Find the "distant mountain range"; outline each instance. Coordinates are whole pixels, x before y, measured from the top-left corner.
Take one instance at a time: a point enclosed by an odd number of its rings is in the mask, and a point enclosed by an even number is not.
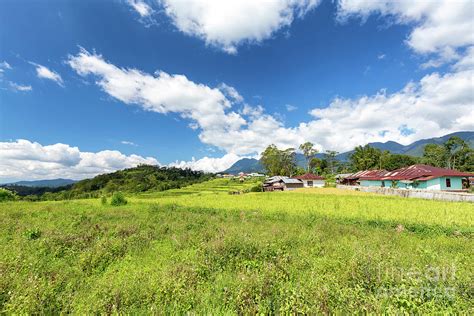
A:
[[[60,187],[76,183],[77,181],[69,179],[65,179],[59,178],[58,179],[42,180],[24,181],[20,181],[12,183],[4,184],[5,185],[10,185],[8,186],[14,185],[18,186],[37,187],[44,187],[53,188]]]
[[[428,144],[441,144],[447,141],[451,136],[457,136],[467,142],[471,148],[474,148],[474,131],[464,131],[462,132],[455,132],[441,137],[418,140],[413,143],[406,146],[393,141],[389,141],[384,143],[379,142],[369,143],[368,145],[381,150],[387,150],[394,154],[402,154],[415,156],[419,157],[422,156],[424,147]],[[262,172],[265,170],[259,160],[251,158],[243,158],[235,163],[228,169],[222,172],[234,174],[241,172],[249,173],[252,172]],[[337,155],[336,158],[340,161],[348,161],[350,156],[354,151],[348,151]],[[305,157],[301,154],[297,152],[296,159],[297,165],[304,168],[306,163]],[[322,159],[325,154],[320,153],[315,156]]]

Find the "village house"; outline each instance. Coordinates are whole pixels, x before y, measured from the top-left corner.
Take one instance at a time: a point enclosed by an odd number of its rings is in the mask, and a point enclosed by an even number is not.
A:
[[[388,172],[385,170],[363,170],[365,171],[360,171],[349,175],[345,177],[339,181],[340,184],[349,185],[360,185],[363,180],[371,179],[385,175]]]
[[[282,191],[293,190],[299,188],[303,188],[304,186],[303,182],[301,180],[287,177],[285,176],[276,176],[268,178],[264,183],[263,186],[263,190],[266,191]]]
[[[265,177],[265,174],[255,173],[251,173],[249,174],[248,175],[248,176],[253,177]]]
[[[338,174],[335,176],[335,180],[337,184],[343,184],[343,183],[345,179],[346,178],[352,175],[352,173],[340,173],[342,174]]]
[[[324,187],[325,183],[325,179],[323,177],[309,173],[299,176],[295,176],[294,179],[302,180],[304,188],[305,187]]]
[[[474,174],[470,173],[462,172],[455,170],[441,168],[420,164],[416,164],[389,172],[381,173],[367,173],[357,178],[361,186],[369,186],[386,187],[412,189],[443,190],[448,191],[459,191],[465,189],[469,184],[468,177],[474,176]],[[355,177],[352,174],[350,178]]]

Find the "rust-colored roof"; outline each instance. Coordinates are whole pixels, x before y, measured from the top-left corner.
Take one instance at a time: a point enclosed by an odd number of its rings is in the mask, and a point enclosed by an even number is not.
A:
[[[364,180],[369,180],[373,178],[380,177],[386,174],[388,172],[385,170],[363,170],[365,171],[360,171],[350,175],[344,179],[351,180],[359,180],[357,179]]]
[[[455,170],[448,169],[435,167],[427,165],[420,164],[417,164],[402,168],[389,172],[377,177],[373,177],[365,180],[423,180],[427,180],[445,176],[454,177],[466,177],[473,176],[474,174],[470,173],[462,172]]]
[[[306,174],[298,176],[293,177],[300,180],[324,180],[324,178],[320,176],[312,174],[313,173],[306,173]]]

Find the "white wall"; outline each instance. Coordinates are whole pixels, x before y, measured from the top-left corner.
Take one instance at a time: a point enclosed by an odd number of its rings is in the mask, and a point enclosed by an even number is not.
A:
[[[411,190],[403,189],[398,189],[375,187],[352,186],[342,185],[339,184],[335,186],[340,189],[355,190],[365,192],[369,192],[387,195],[394,195],[404,197],[410,197],[427,199],[434,200],[457,201],[474,202],[474,194],[453,192],[421,189],[409,189]]]
[[[304,187],[320,187],[324,187],[325,183],[325,181],[323,180],[302,180],[304,185]],[[308,182],[309,181],[313,181],[312,186],[309,185]]]
[[[432,190],[441,190],[440,178],[436,178],[438,179],[434,179],[427,182],[427,188],[425,189]]]

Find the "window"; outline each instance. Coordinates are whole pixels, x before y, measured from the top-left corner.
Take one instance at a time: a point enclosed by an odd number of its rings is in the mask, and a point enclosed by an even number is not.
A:
[[[307,185],[311,187],[313,186],[313,181],[307,181]]]
[[[381,187],[385,187],[385,182],[383,180],[381,183]]]
[[[451,187],[451,181],[448,177],[446,180],[446,187],[449,188]]]

